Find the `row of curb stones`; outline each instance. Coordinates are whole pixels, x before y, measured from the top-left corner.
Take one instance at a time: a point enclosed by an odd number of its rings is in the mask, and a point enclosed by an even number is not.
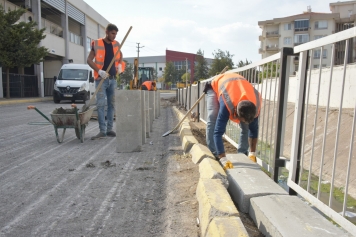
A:
[[[201,236],[217,236],[221,237],[234,236],[249,236],[239,216],[239,212],[234,204],[233,199],[237,204],[240,211],[244,213],[248,213],[255,223],[260,231],[266,236],[324,236],[353,236],[346,233],[334,225],[314,210],[306,203],[296,196],[289,196],[287,192],[266,175],[261,169],[259,165],[249,160],[248,157],[242,154],[227,154],[227,158],[233,163],[235,169],[230,169],[225,172],[208,148],[198,142],[192,133],[188,118],[181,125],[179,132],[184,152],[192,154],[192,163],[199,165],[200,178],[197,187],[196,194],[199,205],[199,216],[201,232]],[[173,107],[180,121],[184,116],[177,108]]]
[[[192,154],[192,163],[199,165],[200,178],[197,187],[196,194],[199,205],[199,215],[201,236],[208,237],[249,236],[239,216],[239,213],[230,196],[227,190],[228,184],[227,175],[213,155],[207,147],[199,143],[191,132],[191,128],[188,120],[184,120],[179,130],[179,133],[182,143],[183,152]],[[183,119],[184,115],[177,109],[173,107],[179,120]]]

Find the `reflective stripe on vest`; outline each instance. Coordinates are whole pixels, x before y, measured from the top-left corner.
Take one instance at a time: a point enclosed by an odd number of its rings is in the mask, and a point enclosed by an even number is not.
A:
[[[94,49],[95,55],[94,62],[98,68],[98,69],[102,69],[104,65],[105,55],[105,51],[104,40],[102,37],[101,39],[95,40],[92,42],[92,46]],[[117,41],[113,41],[112,43],[114,56],[118,50],[120,45]],[[115,64],[114,64],[117,69],[119,62],[121,56],[120,53],[118,53],[115,59]],[[96,79],[99,77],[98,72],[94,71],[94,78]]]

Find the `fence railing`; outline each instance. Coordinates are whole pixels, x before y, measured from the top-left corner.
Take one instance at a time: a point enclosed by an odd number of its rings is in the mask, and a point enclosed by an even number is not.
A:
[[[33,75],[25,75],[9,73],[10,93],[10,97],[13,98],[34,97],[35,97],[39,96],[38,91],[38,80],[37,76]],[[7,95],[7,74],[3,72],[2,74],[3,92],[4,97],[8,96]]]
[[[348,53],[355,54],[355,50],[350,50],[351,45],[346,42],[356,36],[356,29],[352,28],[293,48],[282,48],[280,52],[269,57],[243,67],[231,70],[226,73],[235,72],[245,77],[261,93],[263,100],[262,108],[259,117],[259,134],[257,151],[259,164],[271,173],[271,177],[282,185],[288,188],[291,195],[297,194],[308,201],[350,233],[356,233],[356,182],[350,182],[356,179],[356,165],[350,166],[355,159],[354,151],[355,147],[356,101],[356,65],[347,63]],[[193,103],[199,98],[206,82],[214,78],[210,78],[187,88],[180,89],[176,92],[179,104],[188,110]],[[313,59],[313,50],[321,50],[331,43],[333,50],[330,59],[330,67],[313,69],[311,63]],[[224,137],[237,148],[240,130],[238,124],[229,121]],[[344,65],[335,67],[333,61],[338,54],[335,50],[334,43],[346,40],[344,58]],[[206,123],[206,100],[202,100],[193,111],[198,115],[198,119]],[[294,64],[294,56],[298,56],[298,70],[295,76],[291,75],[290,70]],[[320,57],[320,66],[324,59]]]

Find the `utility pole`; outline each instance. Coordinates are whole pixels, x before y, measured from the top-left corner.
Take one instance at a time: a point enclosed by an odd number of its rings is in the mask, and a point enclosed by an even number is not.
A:
[[[139,65],[139,56],[140,48],[142,48],[145,46],[140,46],[142,47],[138,46],[140,45],[140,43],[136,43],[137,45],[137,50],[138,56],[137,57],[138,67]]]

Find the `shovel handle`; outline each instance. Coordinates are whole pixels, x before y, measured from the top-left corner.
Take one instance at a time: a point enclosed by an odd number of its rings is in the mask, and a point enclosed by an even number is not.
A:
[[[31,105],[29,106],[27,106],[27,108],[28,110],[33,109],[37,108],[36,107]]]

